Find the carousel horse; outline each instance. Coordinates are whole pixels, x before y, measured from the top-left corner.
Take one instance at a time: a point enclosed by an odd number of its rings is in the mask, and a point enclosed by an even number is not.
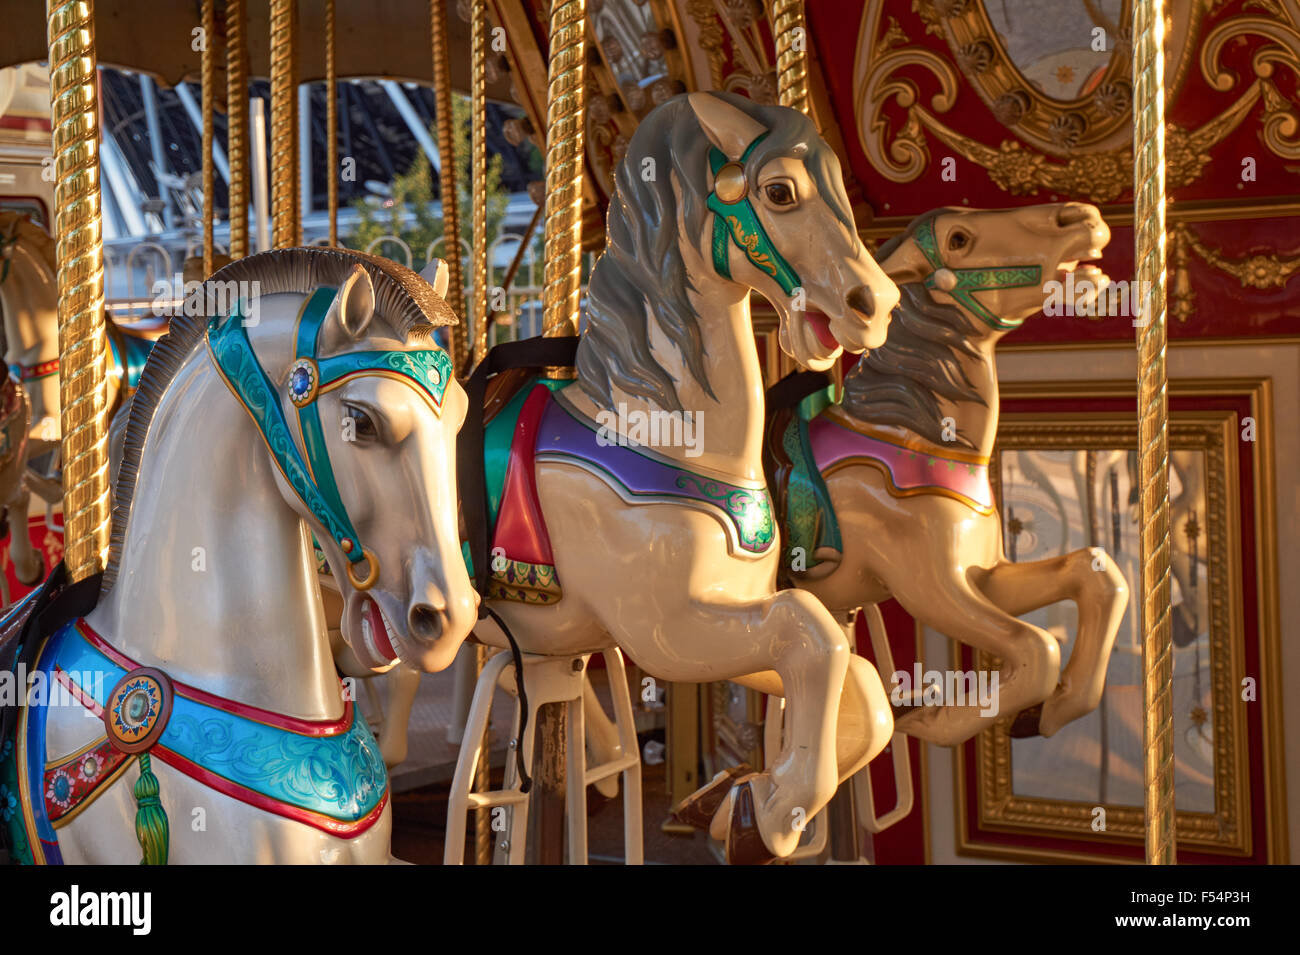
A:
[[[1000,718],[1012,718],[1012,736],[1050,735],[1098,706],[1111,650],[1129,597],[1126,581],[1110,554],[1097,547],[1029,563],[1008,562],[988,475],[999,411],[994,349],[1004,335],[1044,308],[1044,284],[1077,269],[1097,294],[1107,281],[1100,271],[1079,261],[1099,258],[1110,234],[1096,207],[1070,203],[990,211],[944,208],[919,217],[876,256],[903,296],[884,346],[870,351],[845,378],[842,404],[831,404],[822,390],[771,424],[767,444],[785,524],[789,578],[851,624],[859,608],[895,597],[917,621],[1001,660],[997,704],[923,705],[921,687],[892,695],[898,731],[939,744],[956,746]],[[1023,613],[1065,599],[1078,604],[1077,639],[1063,672],[1055,636],[1016,617]],[[768,692],[779,690],[781,682],[768,672],[737,681]]]
[[[4,320],[5,362],[20,379],[30,403],[28,462],[46,461],[57,450],[60,435],[59,358],[57,303],[57,266],[54,240],[26,214],[0,210],[0,313]],[[105,346],[110,414],[116,414],[134,390],[154,340],[166,330],[165,318],[126,328],[109,320],[106,324]],[[11,528],[23,526],[30,507],[48,514],[57,505],[61,490],[56,465],[32,471],[10,506]],[[10,547],[19,580],[32,585],[44,577],[45,566],[38,552],[25,553],[20,534],[13,534]],[[46,501],[33,506],[28,491],[35,489]]]
[[[435,327],[456,322],[450,308],[419,275],[386,260],[342,250],[312,248],[265,252],[226,266],[197,292],[211,302],[219,283],[259,282],[261,293],[227,308],[179,317],[153,351],[132,404],[115,494],[111,554],[92,609],[55,604],[33,620],[43,629],[53,609],[65,612],[43,641],[24,641],[19,662],[45,679],[50,706],[27,700],[0,770],[0,784],[22,806],[9,831],[13,854],[39,862],[97,863],[155,862],[388,862],[391,821],[387,775],[376,743],[334,670],[316,576],[313,536],[342,578],[342,636],[358,654],[428,669],[453,654],[471,631],[478,603],[462,559],[458,532],[454,440],[467,405],[446,353],[431,340]],[[15,626],[13,613],[0,627],[0,651]]]
[[[607,247],[591,273],[574,380],[528,377],[521,386],[488,394],[497,409],[483,436],[493,559],[487,597],[524,652],[554,656],[592,652],[617,645],[648,673],[665,680],[705,683],[772,668],[788,690],[789,733],[782,754],[766,771],[714,782],[694,805],[723,825],[731,862],[763,862],[788,855],[799,843],[799,820],[824,806],[838,785],[882,749],[892,734],[892,716],[878,675],[868,661],[851,655],[843,632],[823,605],[805,591],[776,589],[780,550],[761,458],[765,397],[748,304],[751,290],[764,295],[779,313],[779,345],[804,368],[829,370],[846,350],[857,352],[883,343],[898,293],[859,240],[835,154],[806,117],[790,108],[760,105],[730,94],[692,93],[663,103],[640,123],[619,170],[609,210]],[[481,622],[475,632],[487,644],[506,647],[506,635],[495,620]]]
[[[31,406],[26,392],[12,374],[5,374],[0,390],[0,516],[0,523],[13,530],[10,553],[18,579],[34,581],[43,568],[41,557],[27,532],[28,498],[25,482],[27,464]],[[5,567],[0,565],[0,609],[8,608],[12,601]],[[0,536],[5,531],[0,526]]]

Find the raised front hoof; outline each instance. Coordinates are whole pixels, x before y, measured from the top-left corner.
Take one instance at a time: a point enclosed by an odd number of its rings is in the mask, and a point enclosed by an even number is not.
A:
[[[45,566],[41,558],[38,556],[25,568],[21,564],[15,563],[15,574],[19,582],[26,586],[33,586],[43,580],[45,576]]]
[[[709,829],[711,822],[730,791],[735,780],[754,771],[748,764],[743,763],[724,770],[716,775],[710,782],[685,798],[673,811],[672,818],[678,822],[702,830]]]
[[[775,861],[777,857],[766,846],[758,827],[752,783],[748,778],[735,785],[725,844],[726,861],[728,865],[765,865]]]
[[[1028,738],[1042,735],[1040,726],[1042,715],[1042,704],[1038,703],[1021,711],[1014,719],[1009,730],[1010,738]]]

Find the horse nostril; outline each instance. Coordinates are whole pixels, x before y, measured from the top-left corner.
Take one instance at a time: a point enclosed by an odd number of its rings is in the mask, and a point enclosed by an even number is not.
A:
[[[867,286],[861,285],[852,290],[848,295],[846,300],[849,307],[870,317],[874,315],[875,308],[874,295]]]
[[[411,608],[408,614],[408,623],[409,631],[414,638],[424,641],[435,641],[440,635],[443,628],[443,615],[427,604],[417,604]]]
[[[1091,211],[1089,207],[1078,203],[1066,203],[1061,206],[1057,213],[1056,220],[1058,226],[1064,228],[1086,221],[1091,217]]]

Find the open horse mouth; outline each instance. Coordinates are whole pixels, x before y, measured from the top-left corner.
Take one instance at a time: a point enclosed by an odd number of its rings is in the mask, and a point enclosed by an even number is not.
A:
[[[830,330],[830,319],[821,311],[809,310],[804,313],[804,317],[820,343],[832,352],[839,348],[840,344]]]
[[[400,654],[397,648],[400,639],[390,624],[376,601],[369,597],[362,597],[360,624],[362,640],[366,653],[372,658],[366,662],[374,668],[388,667],[400,662]]]

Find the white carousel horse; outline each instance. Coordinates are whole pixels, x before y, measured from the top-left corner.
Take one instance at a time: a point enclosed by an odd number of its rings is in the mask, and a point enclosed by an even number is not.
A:
[[[801,547],[809,566],[791,573],[792,580],[851,623],[858,608],[895,597],[917,621],[1002,660],[996,708],[971,700],[961,705],[922,705],[921,687],[896,702],[897,730],[942,745],[958,745],[998,719],[1011,717],[1013,736],[1050,735],[1097,707],[1110,654],[1128,599],[1127,582],[1108,553],[1086,549],[1030,563],[1008,562],[986,472],[997,430],[999,405],[994,349],[1004,335],[1044,307],[1044,284],[1101,255],[1110,233],[1095,206],[1072,203],[989,211],[942,208],[918,218],[877,254],[883,268],[903,289],[886,345],[865,356],[845,379],[843,403],[793,416],[770,441],[799,474],[798,507],[786,484],[787,549]],[[1077,602],[1079,614],[1075,646],[1063,673],[1056,638],[1016,616],[1063,599]],[[781,686],[772,673],[737,681],[770,692]],[[1107,280],[1094,266],[1082,269],[1097,293]]]
[[[334,670],[318,588],[312,534],[343,577],[342,635],[355,652],[382,668],[401,662],[427,670],[443,666],[471,631],[477,601],[461,555],[457,530],[454,440],[466,406],[446,353],[432,342],[433,327],[456,322],[446,303],[419,276],[386,260],[340,250],[291,249],[250,256],[216,273],[200,293],[211,297],[216,283],[260,282],[261,293],[226,314],[177,318],[152,355],[132,405],[116,492],[111,557],[95,609],[50,635],[34,665],[76,701],[70,706],[24,706],[4,785],[17,789],[26,811],[18,833],[36,861],[97,862],[153,862],[389,862],[390,811],[386,773],[376,744]]]
[[[592,273],[574,383],[536,383],[520,392],[519,426],[503,495],[532,512],[497,522],[490,599],[525,653],[558,656],[621,648],[648,673],[668,681],[711,682],[772,668],[789,690],[790,733],[780,757],[765,771],[710,791],[731,861],[765,861],[790,854],[799,841],[798,821],[822,808],[842,781],[882,749],[892,733],[892,719],[879,677],[867,660],[852,656],[842,630],[822,605],[805,592],[776,589],[779,548],[762,466],[763,389],[749,306],[751,289],[768,297],[780,316],[779,345],[805,368],[832,368],[845,348],[857,352],[883,343],[898,292],[860,243],[835,154],[801,113],[724,94],[695,93],[663,103],[640,123],[619,170],[609,210],[607,247]],[[697,443],[650,442],[640,422],[694,423]],[[481,640],[504,648],[506,641],[496,624],[484,621],[476,631]]]

